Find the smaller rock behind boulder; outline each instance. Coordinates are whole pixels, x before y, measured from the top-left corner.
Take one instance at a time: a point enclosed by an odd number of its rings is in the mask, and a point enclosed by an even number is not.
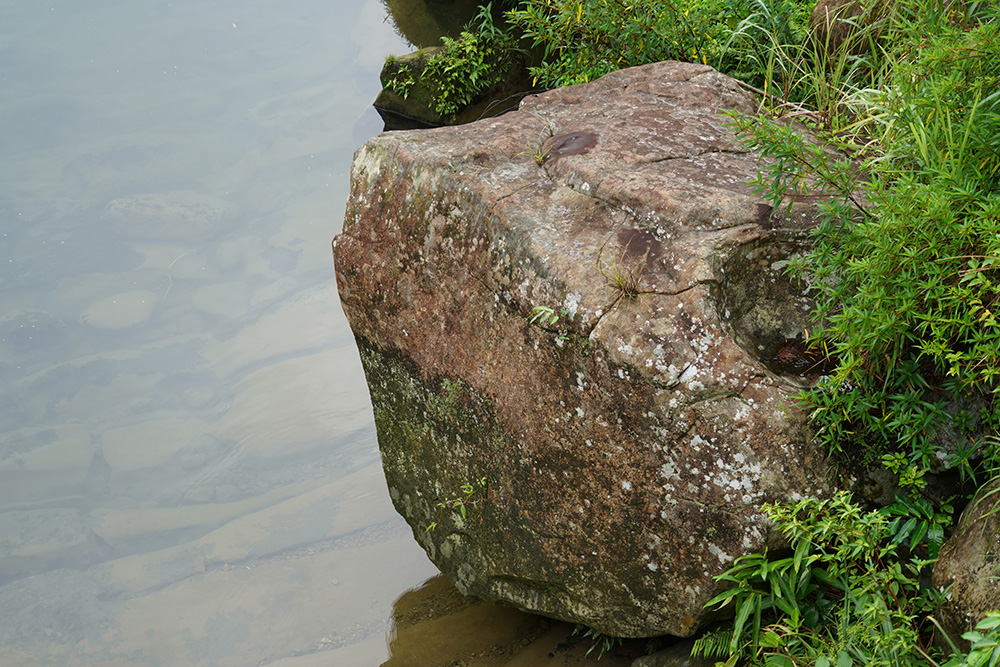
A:
[[[988,611],[1000,609],[1000,579],[997,574],[1000,563],[1000,512],[996,511],[1000,505],[1000,481],[994,481],[981,489],[963,513],[953,535],[943,546],[933,572],[932,584],[946,595],[946,604],[937,612],[937,617],[952,640],[963,650],[968,650],[969,642],[961,638],[962,634],[973,629]]]

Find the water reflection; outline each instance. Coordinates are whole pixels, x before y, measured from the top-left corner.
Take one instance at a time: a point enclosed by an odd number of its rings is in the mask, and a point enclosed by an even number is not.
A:
[[[646,655],[651,644],[645,640],[629,640],[599,657],[599,651],[592,651],[593,642],[576,632],[573,624],[553,620],[462,596],[444,576],[439,575],[402,595],[394,605],[390,657],[382,667],[450,667],[456,665],[467,667],[578,667],[598,665],[609,667],[629,667],[635,658]]]
[[[3,87],[0,192],[0,664],[120,665],[379,664],[386,656],[384,633],[393,597],[434,571],[386,498],[362,371],[333,286],[329,242],[342,220],[351,153],[381,126],[371,107],[384,54],[409,50],[392,31],[380,0],[114,1],[88,3],[0,1],[0,81]]]
[[[441,35],[457,37],[467,22],[478,12],[479,4],[478,0],[383,0],[387,14],[391,17],[399,35],[403,37],[408,43],[418,48],[439,45]]]

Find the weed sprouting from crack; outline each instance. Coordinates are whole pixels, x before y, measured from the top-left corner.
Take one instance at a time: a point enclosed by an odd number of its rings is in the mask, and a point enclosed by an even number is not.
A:
[[[609,261],[605,255],[605,245],[597,251],[597,258],[595,264],[597,271],[605,278],[607,285],[615,291],[616,299],[634,300],[644,293],[640,288],[640,283],[644,274],[648,250],[642,255],[637,258],[627,258],[629,247],[627,243],[618,257],[613,256]]]
[[[516,153],[515,157],[529,156],[538,166],[543,166],[549,155],[549,149],[544,146],[544,142],[538,144],[533,148],[527,151]]]
[[[530,146],[528,150],[516,153],[514,157],[521,157],[525,156],[530,157],[540,167],[544,165],[548,158],[550,153],[550,148],[545,146],[546,141],[555,135],[555,130],[550,120],[546,119],[535,113],[531,112],[531,115],[546,123],[546,132],[544,137],[535,144]]]

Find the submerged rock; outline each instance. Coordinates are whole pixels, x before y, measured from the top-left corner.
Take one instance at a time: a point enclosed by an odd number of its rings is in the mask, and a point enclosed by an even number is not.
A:
[[[87,306],[81,314],[80,321],[95,328],[107,330],[119,330],[126,329],[143,324],[151,317],[159,301],[158,294],[145,290],[131,290],[102,299]]]
[[[67,508],[51,508],[0,512],[0,547],[4,556],[0,561],[0,582],[63,567],[86,567],[107,556],[108,548],[87,526],[80,510]]]
[[[115,199],[107,204],[103,217],[115,232],[126,236],[150,239],[167,240],[195,243],[219,234],[237,215],[237,207],[231,202],[187,190],[142,194]]]
[[[731,109],[752,114],[757,107],[732,80],[703,65],[665,62],[613,73],[597,81],[526,98],[517,112],[459,127],[381,135],[356,152],[344,231],[334,242],[339,291],[366,370],[390,495],[430,558],[464,593],[575,622],[614,636],[690,635],[710,617],[703,604],[721,590],[714,578],[741,556],[780,542],[759,510],[760,503],[828,494],[827,461],[790,396],[806,379],[795,364],[769,369],[776,344],[804,338],[810,304],[780,264],[800,249],[817,210],[806,202],[776,211],[761,203],[749,184],[762,158],[741,148],[720,114]]]

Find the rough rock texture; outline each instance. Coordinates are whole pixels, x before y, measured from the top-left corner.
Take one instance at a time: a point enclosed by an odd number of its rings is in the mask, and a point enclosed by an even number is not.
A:
[[[1000,609],[1000,581],[997,577],[997,569],[1000,565],[1000,512],[996,512],[1000,484],[994,482],[982,488],[963,513],[953,534],[943,546],[933,572],[932,583],[938,589],[946,592],[946,604],[936,613],[939,621],[955,643],[967,650],[970,642],[960,638],[962,634],[974,628],[988,611]]]
[[[344,231],[334,242],[339,292],[358,343],[370,388],[390,495],[432,560],[466,593],[579,623],[618,636],[689,635],[709,617],[702,605],[719,590],[714,578],[739,556],[778,541],[757,509],[761,503],[828,493],[825,460],[789,395],[803,377],[778,375],[766,367],[775,348],[803,335],[809,305],[777,264],[802,245],[802,229],[812,223],[814,211],[804,203],[778,212],[759,202],[747,181],[758,173],[758,156],[739,148],[719,112],[756,109],[733,81],[705,66],[666,62],[610,74],[593,83],[526,98],[518,112],[460,127],[381,135],[358,149]],[[527,321],[538,306],[553,308],[553,317]]]

